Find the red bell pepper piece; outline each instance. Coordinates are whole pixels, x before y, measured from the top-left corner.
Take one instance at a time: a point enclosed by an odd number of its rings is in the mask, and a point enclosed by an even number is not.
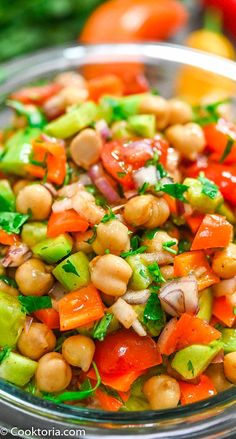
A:
[[[200,380],[198,384],[189,383],[184,381],[179,381],[181,396],[180,400],[182,405],[184,405],[200,401],[208,398],[213,396],[217,394],[216,390],[213,383],[209,377],[205,375],[201,375]]]
[[[202,223],[198,229],[191,246],[191,250],[197,250],[213,248],[220,247],[227,247],[232,238],[233,234],[233,227],[223,216],[214,214],[207,214],[203,219]]]

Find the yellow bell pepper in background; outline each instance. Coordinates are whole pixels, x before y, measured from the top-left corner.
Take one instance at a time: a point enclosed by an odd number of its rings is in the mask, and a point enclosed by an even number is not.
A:
[[[220,100],[231,96],[236,92],[236,88],[234,82],[230,80],[203,70],[192,67],[183,67],[180,71],[177,80],[177,94],[194,105],[199,104],[203,97],[212,96],[216,97]],[[220,25],[219,15],[212,11],[206,14],[205,28],[200,29],[193,32],[189,35],[185,43],[189,47],[207,52],[233,60],[235,59],[236,55],[234,48],[230,41],[219,31]]]

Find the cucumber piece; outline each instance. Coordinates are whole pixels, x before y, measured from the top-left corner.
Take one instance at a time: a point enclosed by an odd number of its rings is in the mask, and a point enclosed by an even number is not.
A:
[[[128,122],[129,127],[139,136],[144,137],[152,138],[155,136],[156,128],[156,119],[154,115],[147,114],[143,114],[141,115],[136,115],[129,117]]]
[[[86,255],[82,252],[77,252],[64,260],[53,270],[53,274],[59,282],[63,285],[66,290],[71,291],[81,288],[88,285],[90,281],[89,260]]]
[[[133,289],[134,290],[140,290],[148,288],[148,286],[152,283],[152,279],[147,267],[147,266],[144,262],[141,255],[136,255],[132,256],[128,256],[125,261],[129,264],[133,271],[132,275],[129,282],[129,288]]]
[[[25,319],[25,314],[22,312],[21,305],[19,302],[17,297],[14,297],[4,292],[0,291],[0,346],[7,346],[12,347],[16,345],[18,337],[19,337],[24,325]]]
[[[47,237],[47,225],[43,223],[39,222],[32,222],[24,224],[21,234],[22,241],[26,244],[31,248],[41,241],[46,239]]]
[[[1,212],[8,211],[14,212],[15,210],[15,196],[8,181],[6,180],[0,180],[0,210]]]
[[[208,288],[200,292],[199,303],[199,310],[197,316],[203,320],[207,321],[209,323],[210,320],[212,315],[213,297],[213,296],[212,292],[210,288]]]
[[[222,332],[222,336],[221,340],[223,344],[223,348],[225,353],[228,354],[226,353],[236,352],[236,329],[230,328],[224,328],[220,331]]]
[[[70,254],[72,249],[73,243],[72,238],[67,234],[63,234],[53,238],[49,238],[42,241],[35,245],[32,249],[33,253],[40,258],[46,262],[50,264],[56,263]]]
[[[10,382],[11,383],[21,387],[25,386],[28,383],[35,373],[37,368],[38,363],[37,362],[16,353],[11,352],[2,362],[0,365],[0,378]]]

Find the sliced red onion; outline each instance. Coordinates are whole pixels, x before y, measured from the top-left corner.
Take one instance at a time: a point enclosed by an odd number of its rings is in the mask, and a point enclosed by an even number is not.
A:
[[[43,186],[46,187],[53,197],[56,197],[57,195],[57,191],[54,186],[50,183],[44,183]]]
[[[23,243],[16,243],[11,246],[10,247],[7,252],[6,255],[2,261],[2,265],[5,267],[18,267],[32,257],[32,253],[27,245]]]
[[[112,138],[112,134],[110,129],[107,123],[104,119],[100,119],[95,125],[95,128],[96,132],[100,135],[103,140],[106,141]]]
[[[89,170],[89,175],[95,185],[104,196],[107,200],[109,203],[113,204],[120,202],[120,198],[119,195],[115,189],[114,189],[104,171],[101,164],[94,164]]]
[[[182,216],[188,217],[188,216],[192,215],[193,211],[193,209],[190,204],[184,203],[183,201],[177,200],[177,210],[179,215]]]
[[[150,186],[155,186],[158,180],[157,177],[157,171],[155,166],[153,165],[147,167],[143,167],[139,169],[133,173],[133,177],[135,182],[135,186],[138,188],[140,188],[146,183]]]
[[[231,295],[235,293],[236,291],[236,276],[235,276],[232,278],[223,280],[213,286],[213,292],[216,297],[224,296],[225,295]]]
[[[186,312],[192,314],[196,314],[198,307],[199,300],[198,295],[198,290],[196,277],[192,275],[188,275],[190,276],[183,277],[177,280],[174,280],[165,284],[160,290],[159,297],[161,301],[163,309],[169,314],[175,317],[180,315]]]
[[[79,175],[78,182],[84,186],[92,184],[91,178],[89,177],[88,173],[83,173]]]
[[[72,199],[70,198],[64,198],[63,200],[55,201],[52,206],[52,210],[53,212],[57,213],[72,209]]]
[[[131,305],[130,305],[125,301],[121,298],[117,298],[119,299],[110,307],[110,310],[121,324],[127,329],[131,327],[137,318],[137,315]]]
[[[27,316],[26,315],[24,326],[24,330],[27,335],[33,322],[33,317]]]
[[[166,348],[166,342],[167,342],[169,338],[175,330],[177,321],[177,318],[172,318],[165,326],[160,335],[158,339],[158,344],[161,354],[170,355],[174,352],[175,347],[172,345],[171,349],[169,349],[167,353]]]
[[[50,290],[48,294],[49,294],[51,298],[57,300],[55,301],[59,301],[62,297],[63,298],[66,293],[65,289],[64,288],[60,283],[56,282]]]
[[[224,351],[223,349],[219,351],[217,355],[213,358],[212,363],[222,363],[224,360]]]
[[[145,290],[134,291],[136,290],[127,290],[127,292],[121,297],[129,304],[145,304],[150,296],[150,291],[147,289],[143,289]]]
[[[157,262],[160,266],[172,263],[174,261],[174,257],[171,253],[159,251],[160,252],[150,253],[144,253],[140,256],[148,263],[150,263]]]
[[[134,190],[129,190],[124,192],[124,195],[126,199],[130,199],[137,195],[138,195],[138,191],[136,189]]]

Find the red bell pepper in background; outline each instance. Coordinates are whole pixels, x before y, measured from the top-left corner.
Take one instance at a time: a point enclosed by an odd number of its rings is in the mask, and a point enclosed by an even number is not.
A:
[[[11,99],[20,101],[24,104],[30,104],[41,105],[48,99],[57,93],[61,88],[62,87],[58,84],[52,83],[50,84],[42,85],[23,88],[13,93],[10,97]]]
[[[236,37],[236,29],[235,25],[236,13],[236,0],[203,0],[203,5],[207,7],[212,7],[220,10],[223,16],[224,22],[226,29],[230,31],[233,36]]]
[[[201,375],[199,383],[197,384],[188,383],[183,381],[179,381],[181,396],[180,400],[182,405],[184,405],[200,401],[208,398],[213,396],[217,394],[216,390],[213,383],[209,377],[205,375]]]
[[[174,261],[174,276],[180,277],[183,276],[187,276],[190,272],[194,272],[202,268],[205,269],[197,278],[198,286],[199,290],[207,288],[215,283],[219,282],[219,278],[213,272],[207,260],[206,256],[203,251],[200,250],[196,251],[192,251],[183,253],[175,256]]]
[[[80,40],[85,43],[124,42],[164,40],[175,34],[177,30],[185,24],[187,20],[187,12],[184,6],[178,0],[160,0],[156,1],[150,0],[110,0],[101,5],[91,14],[84,27],[80,36]]]
[[[227,326],[232,327],[235,321],[236,317],[234,313],[234,309],[230,302],[228,301],[226,296],[222,296],[220,297],[215,297],[214,299],[212,312],[215,317],[217,318]]]
[[[34,317],[35,317],[40,321],[47,325],[49,329],[60,329],[59,314],[54,308],[47,308],[49,309],[45,309],[39,310],[33,313]]]
[[[75,210],[71,209],[62,212],[52,212],[48,222],[47,231],[47,237],[55,237],[66,232],[83,232],[87,230],[90,224],[78,214]]]
[[[208,149],[213,153],[210,157],[212,160],[219,161],[222,159],[223,164],[231,163],[234,164],[236,160],[236,127],[233,123],[226,120],[222,118],[220,118],[217,123],[213,123],[205,126],[204,131]],[[231,138],[234,142],[231,151],[224,160],[222,157],[228,142]]]
[[[87,85],[90,99],[97,102],[100,98],[101,96],[106,95],[122,96],[124,89],[124,85],[122,81],[118,76],[110,74],[92,79],[87,82]]]
[[[227,247],[232,238],[233,234],[233,227],[223,216],[214,214],[206,214],[199,228],[198,229],[191,246],[191,250],[199,250],[220,247]]]

